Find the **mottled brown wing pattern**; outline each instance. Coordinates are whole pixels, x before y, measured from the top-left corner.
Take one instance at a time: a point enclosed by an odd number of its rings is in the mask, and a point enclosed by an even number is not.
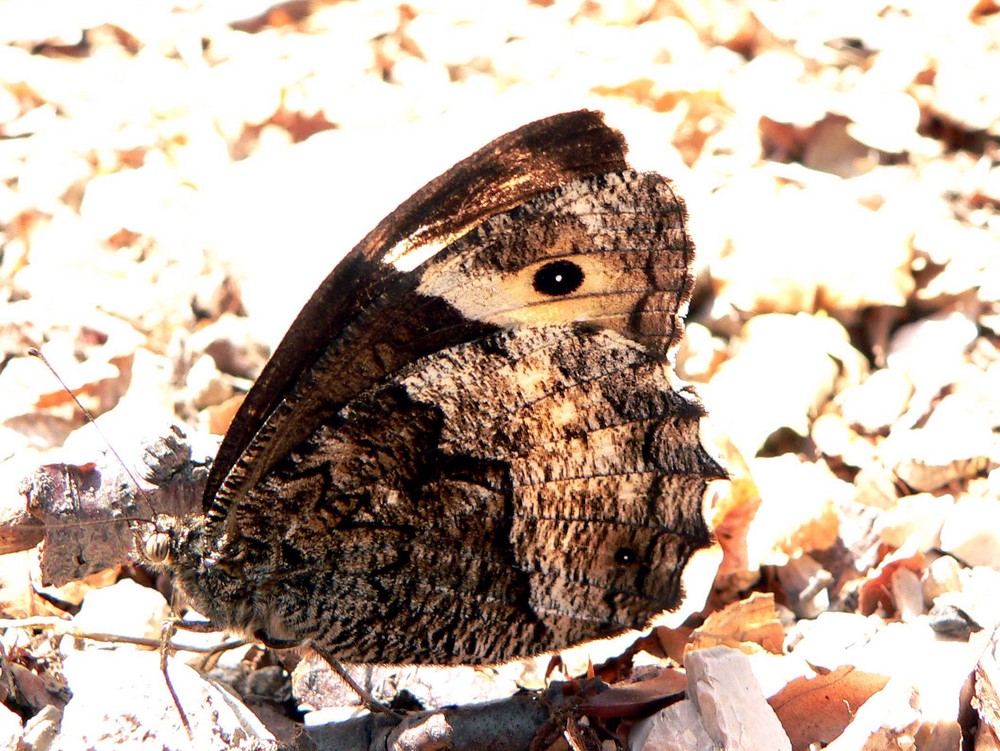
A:
[[[653,615],[678,603],[682,562],[709,539],[699,508],[706,478],[720,471],[698,442],[699,405],[684,394],[664,388],[670,366],[616,332],[569,324],[509,330],[423,358],[387,385],[354,402],[249,492],[239,523],[254,536],[241,541],[244,576],[274,583],[274,599],[286,630],[271,637],[314,641],[347,662],[479,663],[500,661],[644,625]],[[285,530],[263,518],[296,518]]]
[[[179,524],[173,566],[196,606],[218,623],[278,642],[313,642],[347,662],[483,663],[548,650],[645,624],[653,615],[678,604],[683,564],[709,538],[700,510],[706,482],[724,473],[699,443],[700,404],[675,386],[667,355],[682,333],[693,249],[685,228],[685,206],[662,176],[625,170],[621,137],[589,113],[571,113],[516,130],[455,167],[398,209],[337,267],[300,315],[224,445],[225,466],[213,475],[218,493],[206,498],[206,517]]]

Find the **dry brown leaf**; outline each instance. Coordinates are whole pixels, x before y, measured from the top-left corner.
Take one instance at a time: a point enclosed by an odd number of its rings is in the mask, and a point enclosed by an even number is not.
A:
[[[747,539],[750,526],[761,504],[760,494],[743,457],[733,443],[720,435],[715,442],[715,447],[723,456],[730,478],[728,483],[714,483],[712,487],[710,517],[710,525],[723,554],[709,598],[710,605],[715,611],[739,598],[739,592],[744,591],[759,578],[759,569],[751,565],[748,554]]]
[[[753,593],[748,599],[730,604],[721,611],[709,615],[702,626],[695,630],[685,651],[685,655],[693,651],[718,646],[726,646],[751,654],[766,650],[775,654],[781,654],[784,637],[784,632],[775,609],[773,594]]]
[[[997,632],[994,632],[990,645],[979,661],[974,672],[975,684],[972,700],[972,707],[976,709],[980,719],[981,725],[989,729],[994,739],[1000,736],[1000,670],[997,659]]]
[[[873,571],[862,585],[859,594],[858,610],[866,616],[873,614],[880,606],[887,616],[896,612],[896,603],[893,593],[892,582],[897,569],[906,568],[918,575],[922,573],[924,562],[924,555],[920,553],[911,554],[903,553],[897,553],[883,561],[877,569]]]
[[[0,611],[4,618],[19,619],[37,616],[55,616],[64,613],[36,593],[29,571],[33,568],[37,568],[37,550],[26,550],[0,556]]]
[[[230,398],[221,404],[209,406],[207,410],[209,415],[208,426],[208,431],[215,435],[224,435],[243,401],[246,394],[240,394]]]
[[[736,446],[727,438],[720,436],[713,446],[722,453],[730,478],[728,493],[722,493],[715,498],[711,512],[710,525],[724,554],[719,571],[719,575],[748,570],[746,539],[749,526],[761,503],[760,495],[746,462]]]
[[[974,23],[981,24],[985,22],[990,18],[1000,14],[1000,4],[994,0],[978,0],[969,12],[969,19]]]
[[[694,630],[687,626],[672,628],[665,626],[655,626],[649,635],[637,641],[635,645],[654,655],[663,655],[679,663],[683,661],[684,652]]]
[[[797,678],[768,700],[777,715],[795,750],[806,749],[814,742],[828,743],[838,737],[853,718],[858,708],[888,683],[888,677],[858,670],[852,666],[844,665],[827,674],[809,678]]]

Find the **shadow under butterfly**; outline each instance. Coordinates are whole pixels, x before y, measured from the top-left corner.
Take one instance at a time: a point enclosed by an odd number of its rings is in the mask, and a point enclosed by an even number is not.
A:
[[[192,605],[216,624],[278,646],[313,645],[345,663],[493,664],[636,628],[680,603],[680,576],[690,555],[710,540],[700,507],[707,482],[726,475],[698,441],[702,406],[675,378],[667,355],[682,335],[693,253],[683,203],[663,176],[629,170],[623,138],[592,111],[577,111],[540,120],[499,138],[426,185],[379,224],[331,273],[304,308],[241,407],[218,452],[203,499],[203,515],[159,518],[142,551],[148,561],[172,571]]]

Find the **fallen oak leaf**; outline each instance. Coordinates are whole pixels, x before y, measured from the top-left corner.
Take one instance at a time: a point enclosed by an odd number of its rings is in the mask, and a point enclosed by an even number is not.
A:
[[[683,662],[684,649],[690,638],[694,628],[704,622],[704,618],[699,614],[691,614],[681,626],[674,628],[664,625],[654,626],[650,632],[640,636],[618,655],[614,656],[599,664],[595,665],[588,661],[587,678],[597,677],[610,685],[617,684],[632,675],[635,656],[642,652],[657,658],[666,658],[679,665]]]
[[[802,677],[794,679],[768,700],[796,751],[809,748],[810,744],[817,742],[828,743],[838,737],[852,720],[858,708],[888,683],[888,677],[878,674],[861,671],[850,665],[843,665],[828,673],[809,678]]]
[[[776,613],[773,594],[753,593],[749,598],[732,603],[719,612],[710,614],[702,625],[694,631],[685,649],[685,656],[693,651],[718,646],[727,646],[748,654],[763,651],[781,655],[785,632]]]
[[[749,571],[749,558],[747,550],[747,537],[750,526],[762,502],[760,492],[755,483],[745,460],[734,444],[725,436],[716,436],[713,445],[724,457],[730,474],[727,488],[721,483],[711,486],[718,490],[710,514],[710,525],[724,555],[718,571],[720,577]]]
[[[723,554],[707,603],[712,610],[719,610],[740,597],[740,592],[748,589],[761,578],[758,564],[751,564],[747,542],[750,527],[762,503],[760,492],[755,483],[745,460],[734,444],[726,436],[718,435],[713,438],[713,446],[724,458],[730,474],[728,481],[720,481],[712,484],[706,497],[711,499],[709,515],[711,527],[717,543]]]

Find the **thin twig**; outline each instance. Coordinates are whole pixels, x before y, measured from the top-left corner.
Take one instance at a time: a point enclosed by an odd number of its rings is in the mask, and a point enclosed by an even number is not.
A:
[[[111,643],[121,643],[152,648],[160,648],[163,644],[162,639],[157,639],[106,633],[83,631],[58,618],[37,616],[23,619],[0,619],[0,630],[46,628],[53,630],[58,636],[68,636],[100,642]],[[183,651],[210,655],[244,646],[250,642],[245,639],[235,639],[211,646],[185,645],[170,641],[166,646],[172,651]]]

